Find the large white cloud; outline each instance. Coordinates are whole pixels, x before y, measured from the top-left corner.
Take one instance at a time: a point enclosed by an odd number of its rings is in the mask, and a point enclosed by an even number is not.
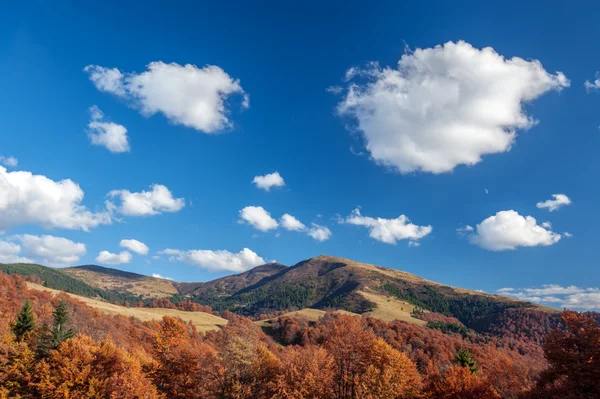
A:
[[[271,217],[270,213],[266,211],[263,207],[259,206],[248,206],[239,211],[241,220],[248,223],[257,229],[264,232],[278,228],[278,223],[275,219]]]
[[[130,147],[127,134],[127,129],[122,125],[113,122],[105,121],[103,112],[95,105],[90,108],[91,119],[88,125],[88,135],[93,145],[102,146],[106,148],[111,152],[116,153],[130,152]]]
[[[266,263],[264,259],[248,248],[245,248],[238,253],[234,253],[224,250],[190,250],[186,251],[175,249],[166,249],[158,253],[168,255],[172,261],[176,260],[185,263],[198,266],[211,271],[224,271],[243,272],[252,268]]]
[[[95,65],[89,65],[84,69],[98,90],[111,93],[125,100],[132,106],[139,109],[142,114],[149,116],[159,112],[165,115],[172,123],[179,124],[207,133],[214,133],[231,126],[226,105],[227,98],[234,93],[243,96],[243,107],[248,107],[249,100],[238,80],[234,79],[218,66],[208,65],[202,68],[189,64],[183,66],[176,63],[169,64],[159,61],[148,64],[146,72],[138,73],[123,73],[115,68],[107,68]]]
[[[561,235],[550,230],[548,226],[538,225],[536,219],[531,216],[522,216],[514,210],[498,211],[497,214],[489,217],[476,226],[475,231],[469,235],[469,240],[473,243],[485,249],[493,251],[513,250],[519,247],[550,246],[560,241]]]
[[[548,209],[548,211],[552,212],[559,209],[560,207],[565,206],[571,204],[571,200],[567,195],[563,194],[553,194],[552,196],[553,198],[536,204],[537,208],[544,209]]]
[[[35,259],[42,264],[52,266],[69,266],[78,262],[81,256],[86,253],[86,248],[85,244],[75,242],[65,238],[48,235],[38,236],[26,234],[11,237],[11,239],[19,242],[23,252],[26,257]]]
[[[270,191],[271,187],[281,187],[285,185],[284,179],[282,178],[278,171],[272,173],[260,176],[260,175],[254,177],[252,183],[256,185],[256,187],[260,188],[266,191]]]
[[[139,241],[134,239],[124,239],[122,240],[121,240],[119,245],[124,248],[128,249],[140,255],[147,255],[149,251],[149,249],[147,245],[142,242]]]
[[[174,198],[171,192],[166,186],[158,184],[153,184],[150,191],[134,192],[127,190],[114,190],[109,193],[109,197],[118,199],[120,203],[115,204],[108,202],[109,208],[128,216],[147,216],[160,214],[164,212],[176,212],[182,209],[185,205],[185,200],[182,198]]]
[[[0,166],[0,231],[19,225],[35,223],[47,228],[80,229],[86,231],[101,224],[111,224],[110,214],[106,211],[94,213],[81,204],[84,197],[84,192],[76,183],[68,179],[57,181],[52,180],[42,175],[36,175],[26,171],[19,171],[7,172],[6,168]]]
[[[507,152],[515,141],[517,129],[528,129],[537,122],[523,110],[523,105],[551,90],[560,90],[571,83],[561,72],[554,75],[547,72],[537,60],[528,61],[517,57],[506,59],[491,48],[478,49],[463,41],[418,50],[401,56],[396,69],[380,67],[375,63],[365,70],[352,69],[347,72],[347,79],[365,78],[366,82],[351,83],[343,100],[338,106],[339,113],[355,118],[366,142],[366,147],[375,162],[391,167],[403,173],[418,171],[437,173],[449,172],[459,165],[472,165],[478,163],[484,155]]]
[[[397,241],[407,239],[412,241],[416,241],[431,233],[432,229],[431,225],[423,226],[419,226],[412,223],[404,214],[394,219],[377,218],[362,216],[359,209],[356,209],[345,219],[340,220],[340,222],[361,226],[368,228],[370,237],[379,241],[389,244],[396,244]]]
[[[126,264],[131,262],[132,258],[131,252],[123,251],[119,254],[115,253],[110,253],[109,251],[103,250],[98,255],[96,258],[96,261],[103,264],[109,264],[113,265],[120,264]]]

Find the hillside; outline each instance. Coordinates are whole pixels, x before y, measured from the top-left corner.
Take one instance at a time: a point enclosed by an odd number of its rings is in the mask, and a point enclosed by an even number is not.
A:
[[[191,295],[198,297],[217,297],[231,295],[241,290],[258,283],[260,281],[275,275],[288,267],[276,262],[258,266],[246,272],[228,276],[207,282],[195,283],[174,283],[181,294]]]
[[[72,298],[80,301],[90,307],[110,315],[120,315],[128,317],[134,317],[142,321],[160,320],[165,316],[177,317],[186,322],[191,322],[199,331],[204,332],[211,330],[217,330],[223,325],[227,324],[227,320],[214,315],[202,312],[190,312],[173,309],[155,308],[143,308],[127,307],[116,305],[102,301],[72,294],[67,294]],[[27,287],[30,289],[49,292],[54,295],[58,295],[61,291],[52,289],[33,283],[27,283]]]
[[[373,317],[383,321],[399,320],[422,326],[432,321],[437,328],[459,330],[470,329],[483,334],[501,335],[506,333],[506,319],[521,321],[513,328],[511,334],[528,336],[537,342],[557,320],[557,310],[510,298],[447,286],[398,270],[323,255],[303,261],[291,267],[275,263],[262,265],[245,272],[202,283],[180,283],[93,265],[61,269],[48,268],[38,265],[0,265],[0,269],[8,273],[35,276],[47,287],[95,299],[118,303],[143,300],[148,303],[155,298],[166,298],[175,303],[188,300],[211,307],[218,312],[228,310],[242,315],[256,317],[274,312],[303,310],[308,308],[312,311],[341,310]]]
[[[178,293],[178,290],[172,281],[109,268],[93,265],[86,265],[63,269],[61,270],[76,279],[103,290],[120,293],[127,293],[140,296],[143,298],[156,298],[169,297]]]
[[[93,278],[81,279],[71,275],[62,269],[57,269],[35,264],[0,264],[0,270],[8,275],[17,274],[22,276],[26,276],[50,288],[63,291],[74,294],[92,298],[101,298],[110,302],[136,302],[140,300],[140,296],[128,293],[111,291],[95,286]]]
[[[321,309],[341,309],[356,313],[370,315],[386,321],[397,319],[411,321],[417,313],[432,312],[455,317],[466,326],[481,331],[487,331],[492,323],[507,309],[521,309],[537,311],[554,311],[529,303],[515,300],[510,298],[446,286],[405,272],[328,256],[320,256],[299,263],[261,280],[230,295],[219,295],[192,293],[198,302],[209,305],[218,310],[228,309],[246,315],[255,315],[288,309],[292,310],[308,308]]]

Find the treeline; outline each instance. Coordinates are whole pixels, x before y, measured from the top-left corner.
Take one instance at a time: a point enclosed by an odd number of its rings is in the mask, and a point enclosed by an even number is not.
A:
[[[272,398],[297,399],[366,399],[435,398],[458,399],[517,398],[600,398],[600,328],[593,318],[574,312],[563,312],[561,327],[549,333],[543,348],[545,359],[521,354],[495,342],[478,342],[471,338],[400,322],[387,323],[370,318],[331,314],[314,323],[284,317],[274,323],[272,329],[280,343],[275,342],[250,320],[227,311],[222,314],[230,322],[220,330],[199,334],[192,325],[168,316],[159,322],[141,322],[123,317],[102,315],[65,295],[54,297],[47,292],[29,291],[21,278],[0,274],[0,398],[139,399],[167,398],[254,399]]]

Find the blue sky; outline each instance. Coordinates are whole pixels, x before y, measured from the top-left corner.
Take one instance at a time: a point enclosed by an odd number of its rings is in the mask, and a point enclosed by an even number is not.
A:
[[[114,267],[150,275],[155,273],[186,281],[206,281],[232,272],[219,265],[231,263],[234,271],[262,258],[290,265],[323,253],[400,269],[446,284],[492,292],[509,287],[520,296],[534,297],[523,289],[553,284],[573,289],[549,288],[535,296],[564,295],[547,304],[600,306],[598,223],[600,123],[600,94],[583,86],[600,70],[598,7],[592,2],[503,2],[497,5],[469,2],[402,5],[397,2],[327,2],[196,4],[191,2],[168,8],[158,2],[124,5],[120,2],[39,2],[6,4],[0,18],[0,72],[2,78],[0,156],[17,158],[17,166],[6,165],[6,174],[24,171],[49,179],[59,191],[54,192],[39,179],[17,178],[1,187],[12,200],[2,203],[0,256],[7,260],[18,257],[40,262],[49,258],[57,265],[95,263],[100,251],[132,256],[110,257]],[[126,129],[127,147],[93,145],[91,122],[118,124]],[[263,232],[240,220],[240,211],[249,206],[266,209],[279,226]],[[119,201],[131,193],[149,192],[154,184],[164,185],[172,197],[146,194],[154,208],[137,195],[128,212]],[[252,183],[253,178],[278,171],[286,185],[265,191]],[[61,218],[51,216],[44,201],[56,202],[60,189],[73,196]],[[551,199],[553,194],[565,194],[572,202],[552,212],[535,204]],[[147,256],[119,246],[122,239],[135,239],[150,247]],[[432,152],[417,160],[403,145],[407,139]],[[290,232],[279,219],[287,213],[303,223]],[[192,85],[185,84],[186,65],[205,77]],[[491,78],[484,62],[501,69],[506,83]],[[390,88],[384,83],[404,75],[404,89]],[[76,188],[55,184],[65,178],[77,184],[84,197],[79,201]],[[454,86],[469,94],[443,102]],[[398,72],[398,62],[404,54],[406,65],[422,68]],[[314,239],[314,223],[330,232]],[[17,195],[20,183],[30,190],[26,200]],[[529,216],[537,219],[533,226],[515,226]],[[42,239],[44,235],[65,238],[86,248],[58,240]],[[410,86],[432,77],[433,87]],[[377,222],[376,218],[395,219],[404,214],[409,220]],[[353,86],[360,95],[356,103],[348,95]],[[114,69],[122,73],[122,80],[110,80]],[[492,61],[484,56],[486,46],[493,49]],[[511,64],[511,58],[522,57],[524,65]],[[506,229],[515,236],[497,238]],[[92,105],[104,115],[91,116]],[[255,253],[238,256],[245,247]],[[117,207],[107,211],[107,199]],[[469,225],[474,231],[457,233]],[[219,92],[209,88],[219,82]],[[517,138],[506,138],[513,129]]]

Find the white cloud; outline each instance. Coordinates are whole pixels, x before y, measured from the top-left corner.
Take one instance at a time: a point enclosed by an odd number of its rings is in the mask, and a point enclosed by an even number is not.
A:
[[[268,174],[261,176],[255,176],[252,182],[257,187],[262,189],[269,192],[272,187],[281,187],[285,185],[284,179],[280,175],[278,171]]]
[[[484,188],[485,194],[489,194],[489,190],[486,188]]]
[[[569,197],[564,194],[552,194],[553,199],[550,199],[543,202],[539,202],[536,204],[537,208],[543,209],[547,209],[551,212],[558,210],[562,206],[570,205],[571,201]]]
[[[572,234],[568,232],[564,232],[563,234],[566,238],[570,238],[573,237],[573,234]]]
[[[496,291],[499,293],[505,293],[515,291],[515,289],[510,287],[507,287],[499,289]]]
[[[575,309],[600,309],[600,288],[586,288],[575,286],[563,286],[555,284],[545,284],[540,287],[534,288],[525,288],[521,289],[505,288],[497,290],[499,294],[513,297],[521,300],[545,304],[556,304],[561,303],[560,307]]]
[[[142,242],[139,241],[134,239],[125,239],[121,240],[119,245],[124,248],[131,250],[131,251],[140,255],[147,255],[149,251],[149,249],[147,245]]]
[[[569,308],[588,309],[600,309],[600,291],[598,292],[590,292],[574,294],[569,296],[564,300],[563,307]]]
[[[243,98],[243,108],[249,107],[249,99],[238,80],[234,79],[218,66],[208,65],[202,68],[189,64],[183,66],[176,63],[167,64],[160,61],[148,64],[146,72],[138,73],[122,73],[116,68],[107,68],[95,65],[89,65],[84,69],[98,90],[113,94],[127,101],[129,105],[140,110],[143,115],[148,116],[162,112],[173,124],[180,124],[207,133],[214,133],[232,126],[226,105],[226,101],[231,94],[240,94]]]
[[[104,121],[104,115],[100,109],[95,105],[90,108],[91,119],[88,125],[88,135],[93,145],[103,146],[113,153],[121,153],[130,151],[130,146],[128,141],[127,130],[124,126],[113,122]]]
[[[4,241],[0,241],[0,263],[8,264],[11,263],[34,263],[33,260],[20,256],[22,250],[20,245],[10,242]]]
[[[271,217],[270,213],[266,211],[263,207],[259,206],[248,206],[239,211],[241,219],[251,225],[255,228],[259,230],[264,232],[275,229],[279,226],[275,219]]]
[[[584,86],[587,92],[589,93],[600,89],[600,72],[597,72],[595,76],[595,80],[593,82],[587,81],[584,82]]]
[[[78,185],[69,179],[54,181],[42,175],[35,175],[30,172],[22,171],[7,172],[6,168],[0,166],[0,231],[19,225],[34,223],[39,224],[46,228],[59,228],[88,230],[101,224],[111,224],[111,218],[108,212],[93,213],[81,204],[85,194]]]
[[[280,220],[281,226],[287,230],[293,231],[297,231],[301,232],[306,230],[306,226],[292,215],[286,213],[282,216]]]
[[[191,250],[185,251],[174,249],[166,249],[158,253],[168,255],[171,261],[178,261],[189,264],[198,266],[211,271],[222,271],[243,272],[252,268],[266,263],[264,259],[248,248],[245,248],[238,253],[234,253],[224,250],[219,250],[215,251],[209,250]]]
[[[421,244],[419,242],[413,241],[409,241],[408,244],[409,247],[419,247]]]
[[[341,222],[366,227],[368,228],[370,237],[379,241],[389,244],[395,244],[397,241],[407,239],[416,241],[431,233],[433,227],[429,226],[419,226],[411,223],[405,215],[401,215],[397,218],[393,219],[375,218],[362,216],[358,207],[345,219],[340,220]]]
[[[474,231],[474,229],[472,226],[468,225],[467,225],[463,228],[458,228],[456,229],[457,233],[460,237],[463,237],[468,234]]]
[[[114,190],[109,193],[110,198],[117,198],[121,201],[120,205],[116,205],[109,203],[109,208],[114,209],[125,215],[132,216],[142,216],[157,215],[166,212],[176,212],[182,209],[185,205],[185,200],[182,198],[174,198],[171,192],[166,186],[158,184],[153,184],[150,191],[134,192],[133,193],[127,190]]]
[[[469,240],[473,243],[485,249],[493,251],[513,250],[519,247],[550,246],[560,241],[561,235],[537,224],[536,219],[530,216],[522,216],[517,212],[513,210],[506,210],[489,217],[476,226],[476,231],[469,235]]]
[[[325,91],[331,94],[336,95],[340,94],[343,90],[344,89],[340,86],[335,85],[329,86],[328,86]]]
[[[397,69],[380,67],[373,62],[366,70],[350,69],[346,75],[348,79],[365,78],[367,82],[350,84],[345,98],[338,106],[339,113],[355,118],[366,142],[366,147],[374,161],[404,173],[419,171],[437,173],[451,172],[457,165],[475,165],[485,155],[509,151],[515,140],[517,130],[531,128],[537,122],[525,112],[524,105],[551,90],[559,91],[571,83],[562,73],[549,74],[537,60],[528,61],[517,57],[506,59],[491,48],[478,49],[463,41],[453,42],[404,54],[398,62]]]
[[[152,276],[153,278],[157,278],[167,280],[173,281],[174,279],[169,277],[163,276],[157,273],[153,273]]]
[[[10,238],[19,242],[24,253],[27,257],[35,259],[44,265],[55,266],[69,266],[78,262],[81,256],[86,253],[86,246],[82,243],[77,243],[66,238],[47,235],[38,236],[25,234],[23,235],[16,235]]]
[[[307,235],[308,235],[314,239],[321,242],[328,240],[331,236],[332,234],[329,228],[326,227],[315,223],[312,223],[312,227],[307,231]]]
[[[10,167],[14,167],[18,166],[18,160],[12,156],[7,157],[1,156],[0,157],[0,162],[5,166]]]
[[[105,250],[100,252],[96,258],[96,262],[104,264],[108,264],[113,265],[130,263],[132,259],[131,253],[124,251],[118,254],[114,253],[109,253],[111,252]]]

